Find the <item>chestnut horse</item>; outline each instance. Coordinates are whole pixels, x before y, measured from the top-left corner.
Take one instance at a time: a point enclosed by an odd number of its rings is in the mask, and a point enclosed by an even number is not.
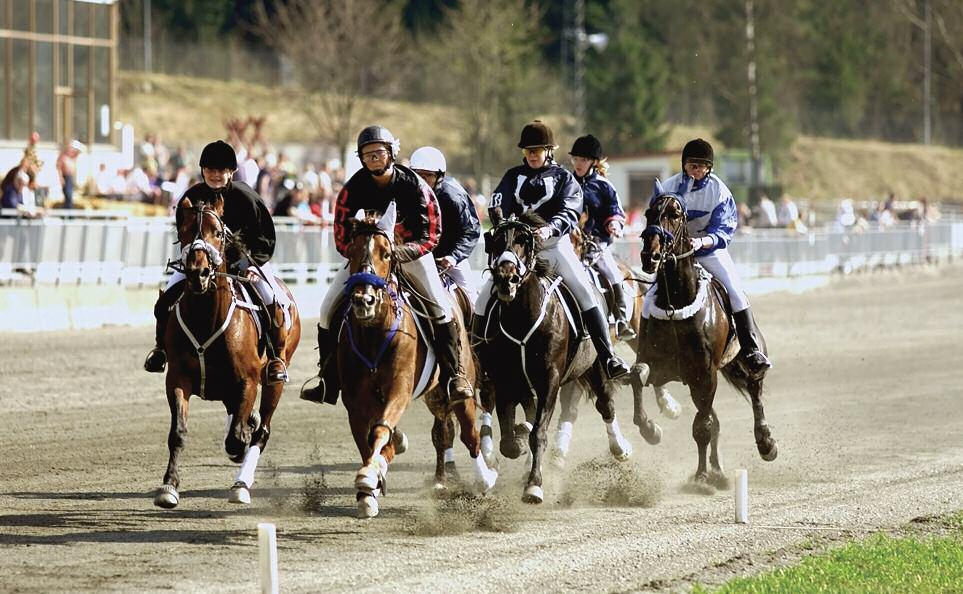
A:
[[[501,432],[500,451],[506,457],[516,459],[524,452],[526,433],[531,459],[531,469],[523,494],[523,501],[537,504],[543,501],[541,465],[546,449],[546,436],[561,387],[567,382],[582,382],[596,398],[595,406],[611,430],[610,450],[617,459],[625,460],[631,452],[631,446],[618,430],[613,402],[615,384],[606,379],[592,344],[583,334],[579,310],[574,300],[566,297],[559,277],[550,271],[547,262],[537,256],[543,242],[535,231],[546,223],[537,215],[529,211],[519,219],[512,217],[498,221],[487,239],[493,287],[497,299],[490,303],[483,335],[476,337],[477,350],[495,389],[495,406]],[[526,412],[528,423],[515,425],[516,408],[520,405]]]
[[[754,434],[759,455],[768,462],[777,457],[777,446],[766,420],[761,399],[764,377],[757,380],[752,378],[738,354],[728,297],[720,283],[711,280],[702,267],[696,264],[686,225],[687,219],[684,206],[678,195],[662,193],[646,212],[648,226],[642,234],[641,262],[643,279],[657,284],[650,310],[650,316],[639,335],[637,351],[648,383],[659,385],[671,381],[680,381],[688,386],[697,411],[692,426],[692,434],[698,448],[698,465],[694,478],[696,482],[711,483],[722,489],[728,484],[718,456],[719,421],[713,406],[720,371],[727,381],[751,402],[754,415]],[[706,452],[710,445],[709,461],[712,477],[706,467]],[[758,336],[760,347],[765,351],[765,342],[760,332]]]
[[[174,306],[174,315],[170,315],[165,336],[165,347],[169,360],[166,376],[166,389],[171,415],[168,443],[170,454],[163,484],[157,491],[154,504],[167,509],[177,507],[179,500],[178,487],[180,482],[178,460],[186,441],[189,400],[193,393],[204,399],[222,401],[227,414],[225,449],[231,461],[241,464],[227,499],[233,503],[250,503],[250,492],[258,460],[269,439],[271,420],[281,396],[283,384],[270,384],[262,371],[267,362],[266,356],[259,352],[254,307],[241,299],[242,289],[238,277],[227,273],[225,250],[232,237],[222,221],[224,202],[219,196],[212,204],[202,203],[194,206],[188,198],[180,205],[177,232],[182,251],[181,263],[186,279],[186,288]],[[289,323],[285,330],[284,311],[274,311],[275,320],[287,333],[284,351],[278,354],[289,364],[300,340],[300,321],[293,299],[288,292],[290,302]],[[259,383],[262,387],[259,411],[255,409]],[[287,291],[279,279],[277,284]]]
[[[480,435],[475,423],[476,403],[473,399],[449,401],[437,379],[427,346],[419,336],[419,324],[428,332],[429,322],[419,319],[401,294],[395,272],[394,234],[396,209],[393,201],[382,216],[366,216],[361,210],[349,223],[348,269],[351,274],[344,290],[348,302],[343,325],[338,337],[337,364],[342,383],[342,397],[362,463],[355,479],[359,519],[374,517],[379,513],[378,496],[385,492],[388,465],[406,446],[406,438],[396,427],[412,399],[427,391],[426,403],[435,417],[435,428],[432,433],[436,449],[445,449],[439,424],[445,425],[453,413],[461,427],[460,436],[472,459],[473,480],[469,486],[483,493],[494,485],[497,475],[480,454]],[[477,384],[476,369],[469,350],[464,348],[462,364],[470,383]],[[462,344],[468,344],[461,309],[453,307]],[[435,477],[444,476],[444,465],[441,461]]]

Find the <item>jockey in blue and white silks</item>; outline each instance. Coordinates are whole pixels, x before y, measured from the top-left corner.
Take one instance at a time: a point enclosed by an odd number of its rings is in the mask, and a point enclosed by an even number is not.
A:
[[[658,181],[653,201],[666,192],[681,196],[687,217],[687,226],[697,262],[721,282],[727,290],[734,315],[741,352],[753,375],[759,376],[771,367],[771,362],[759,348],[755,335],[749,300],[742,287],[741,280],[727,248],[735,233],[738,223],[736,204],[731,192],[724,182],[711,171],[713,163],[713,150],[710,144],[702,139],[695,139],[686,144],[682,156],[683,171],[669,178],[659,186]]]
[[[614,351],[609,334],[608,323],[600,308],[588,275],[577,256],[568,234],[577,224],[583,205],[582,191],[573,174],[556,163],[552,157],[552,152],[556,147],[552,130],[541,121],[535,120],[523,128],[518,146],[523,151],[524,163],[508,170],[494,192],[489,209],[490,216],[495,216],[495,209],[500,209],[504,217],[533,211],[545,220],[546,225],[537,230],[543,241],[541,255],[553,265],[577,301],[601,363],[610,380],[629,374],[629,367]],[[476,336],[481,336],[488,304],[492,295],[493,282],[490,277],[481,288],[475,304],[474,327]]]

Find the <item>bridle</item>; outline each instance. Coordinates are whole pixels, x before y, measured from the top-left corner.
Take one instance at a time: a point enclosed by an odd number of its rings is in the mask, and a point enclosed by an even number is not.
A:
[[[489,271],[494,277],[499,265],[506,262],[514,264],[517,272],[507,279],[508,284],[522,285],[534,271],[536,263],[536,239],[535,230],[530,226],[512,216],[499,222],[491,232],[492,239],[503,235],[505,239],[504,250],[499,254],[491,253],[489,259]],[[510,247],[518,242],[523,246],[524,254],[524,260]],[[516,235],[520,235],[520,241],[516,241]]]
[[[220,269],[225,261],[225,251],[227,242],[231,236],[230,232],[217,212],[209,204],[201,204],[187,209],[196,212],[196,230],[194,239],[182,248],[179,262],[182,272],[186,275],[188,271],[188,259],[195,251],[204,251],[208,257],[214,269],[212,274],[228,275]],[[203,224],[205,215],[213,217],[217,224],[214,237],[220,244],[219,248],[203,238]],[[211,291],[215,284],[211,283],[206,290]]]
[[[654,223],[649,224],[641,235],[643,242],[643,248],[640,255],[644,257],[648,252],[644,240],[658,235],[664,247],[658,254],[649,254],[651,259],[656,263],[656,270],[650,274],[654,277],[660,273],[664,274],[665,265],[669,262],[675,264],[680,260],[693,256],[697,250],[687,244],[688,234],[686,229],[687,215],[683,204],[680,198],[673,194],[663,194],[655,205],[651,206],[647,215],[657,208],[657,216]],[[681,221],[674,233],[662,225],[662,221],[670,204],[673,203],[677,205],[681,214]]]

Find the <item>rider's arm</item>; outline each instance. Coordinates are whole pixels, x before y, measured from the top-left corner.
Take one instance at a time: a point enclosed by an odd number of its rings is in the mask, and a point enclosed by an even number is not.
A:
[[[334,212],[334,219],[333,223],[335,244],[336,249],[342,256],[347,257],[347,253],[350,241],[345,224],[348,219],[353,215],[349,202],[349,187],[346,183],[342,188],[337,197]]]
[[[712,239],[713,245],[709,248],[704,248],[704,252],[710,252],[716,249],[726,248],[731,241],[737,227],[738,220],[735,201],[729,189],[720,180],[718,192],[719,197],[712,211],[705,230],[706,236]]]
[[[600,194],[605,202],[605,206],[604,210],[606,218],[603,222],[603,228],[607,230],[610,223],[615,222],[622,226],[625,224],[625,213],[621,205],[617,191],[613,185],[607,181],[600,181]]]
[[[496,220],[496,209],[501,209],[502,216],[507,217],[515,213],[515,187],[517,176],[514,172],[516,168],[507,171],[493,193],[489,204],[488,213],[490,222]]]
[[[583,207],[583,199],[582,190],[574,176],[567,172],[558,179],[563,183],[556,191],[556,197],[560,201],[558,211],[549,219],[548,224],[552,229],[555,236],[563,236],[578,224],[578,219]]]
[[[412,261],[431,252],[437,244],[442,231],[442,224],[440,210],[437,199],[432,190],[425,184],[421,183],[418,186],[415,198],[418,202],[417,214],[413,213],[406,216],[418,216],[420,220],[420,236],[414,238],[396,249],[396,256],[401,263]]]
[[[481,229],[475,208],[468,193],[462,190],[456,198],[455,203],[458,210],[459,230],[449,230],[449,232],[462,233],[452,247],[450,255],[457,263],[469,257],[478,241]]]

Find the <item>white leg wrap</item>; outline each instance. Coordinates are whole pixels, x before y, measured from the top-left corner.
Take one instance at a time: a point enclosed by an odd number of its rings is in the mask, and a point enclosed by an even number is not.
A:
[[[606,429],[607,433],[611,436],[616,436],[616,435],[620,436],[621,434],[617,419],[613,418],[612,423],[606,423]]]
[[[444,463],[454,462],[455,458],[454,457],[454,448],[447,448],[444,452]]]
[[[241,481],[249,488],[253,486],[255,472],[261,452],[260,446],[254,445],[249,448],[246,453],[243,461],[235,477],[235,482]]]
[[[233,417],[233,415],[231,414],[226,414],[225,423],[224,434],[224,438],[226,439],[230,430],[231,425]]]
[[[569,421],[564,421],[559,424],[556,436],[556,448],[564,455],[568,453],[573,431],[573,424]]]
[[[491,427],[493,419],[491,413],[485,412],[480,415],[480,425],[485,426]]]

